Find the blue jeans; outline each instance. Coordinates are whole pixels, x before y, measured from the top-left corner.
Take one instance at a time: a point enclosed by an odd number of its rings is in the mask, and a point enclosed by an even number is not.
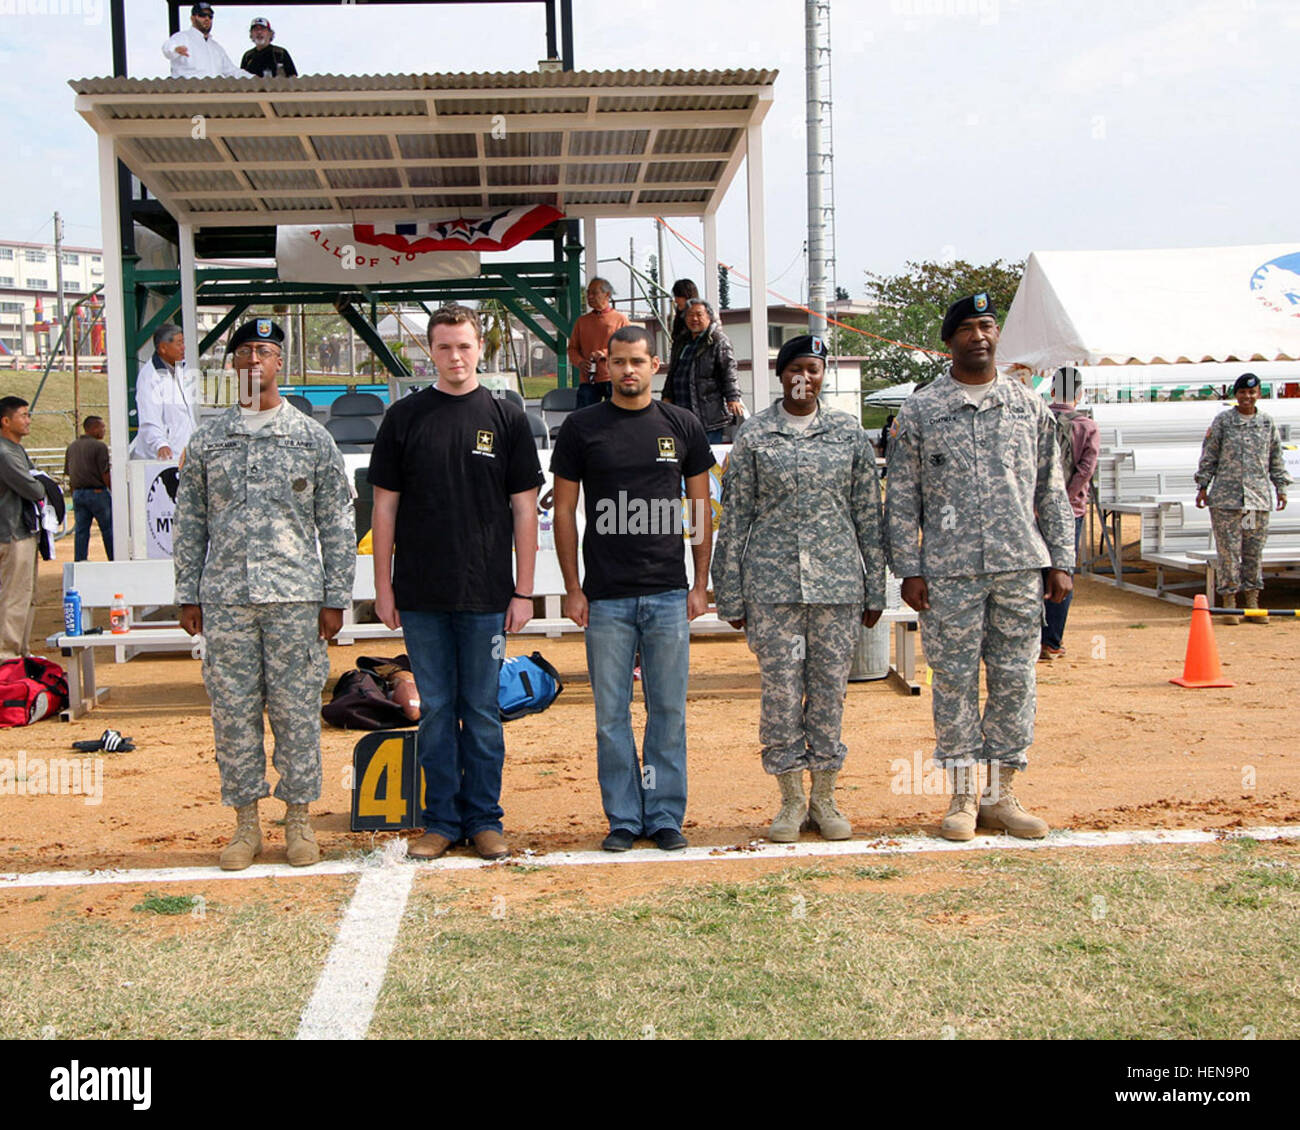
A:
[[[591,601],[585,642],[596,713],[598,777],[604,809],[611,829],[647,836],[666,828],[680,831],[686,805],[686,750],[685,711],[689,666],[689,631],[684,588],[654,595]],[[631,723],[634,663],[639,650],[647,721],[642,750],[643,769],[639,764]]]
[[[1044,623],[1041,636],[1041,645],[1058,649],[1061,648],[1069,610],[1073,595],[1072,591],[1060,604],[1045,600]],[[1084,516],[1075,516],[1075,561],[1077,569],[1079,543]],[[1046,586],[1048,570],[1044,570],[1042,575]]]
[[[725,443],[725,428],[719,428],[705,432],[707,441],[710,445],[717,445]]]
[[[576,407],[581,409],[611,398],[612,394],[612,380],[607,380],[600,382],[584,382],[577,385]]]
[[[107,559],[113,561],[111,493],[106,489],[77,488],[72,492],[75,516],[74,547],[74,561],[79,562],[87,560],[92,521],[97,521],[106,551]]]
[[[498,705],[498,680],[504,649],[504,613],[400,611],[403,633],[421,701],[421,715],[417,737],[418,759],[424,775],[422,821],[425,829],[456,841],[489,829],[502,832],[500,797],[505,749]]]

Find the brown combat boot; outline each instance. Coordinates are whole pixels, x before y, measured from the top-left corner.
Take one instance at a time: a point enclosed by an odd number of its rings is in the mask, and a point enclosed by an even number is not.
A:
[[[1012,786],[1015,770],[994,762],[990,764],[990,781],[987,799],[982,798],[978,811],[977,822],[979,826],[1004,831],[1018,838],[1044,838],[1050,828],[1045,821],[1025,811],[1012,791]]]
[[[780,810],[770,827],[767,834],[769,841],[777,843],[798,842],[801,825],[804,820],[807,802],[804,793],[802,768],[785,773],[776,776],[780,789],[782,801]]]
[[[1245,591],[1245,609],[1258,611],[1261,607],[1259,602],[1260,590]],[[1254,616],[1248,615],[1245,618],[1248,623],[1256,623],[1265,626],[1270,626],[1270,621],[1267,615]]]
[[[1221,595],[1221,607],[1232,609],[1237,608],[1236,593],[1227,593]],[[1240,624],[1240,617],[1235,615],[1220,615],[1220,622],[1226,625],[1236,625]]]
[[[297,867],[306,866],[317,863],[320,859],[320,851],[311,826],[308,804],[289,804],[286,811],[285,824],[285,834],[287,858],[290,865]]]
[[[219,857],[220,869],[233,871],[246,869],[261,852],[262,844],[258,807],[258,802],[236,808],[237,824],[236,832]]]
[[[852,825],[837,808],[834,801],[834,789],[839,770],[811,770],[812,783],[807,818],[809,828],[817,830],[825,840],[846,840],[852,836]]]
[[[977,819],[978,804],[976,776],[976,769],[974,765],[966,767],[956,767],[948,770],[948,777],[953,793],[949,808],[940,825],[940,836],[952,841],[968,841],[974,838]]]

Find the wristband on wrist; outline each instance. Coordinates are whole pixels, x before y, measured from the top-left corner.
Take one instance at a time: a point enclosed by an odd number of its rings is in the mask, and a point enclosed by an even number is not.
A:
[[[531,595],[522,594],[515,590],[512,595],[512,599],[522,599],[530,601],[534,599]]]

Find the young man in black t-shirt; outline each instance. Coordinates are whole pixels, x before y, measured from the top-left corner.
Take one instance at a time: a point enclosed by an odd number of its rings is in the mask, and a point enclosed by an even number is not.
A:
[[[645,836],[667,851],[687,846],[681,830],[686,800],[685,702],[689,668],[689,621],[705,612],[712,541],[708,472],[715,462],[701,424],[692,413],[651,398],[651,381],[659,366],[652,336],[641,327],[617,329],[608,342],[613,399],[572,413],[562,425],[552,456],[556,548],[566,587],[564,614],[583,628],[596,713],[598,777],[610,831],[602,846],[608,851],[626,851]],[[640,653],[647,722],[639,767],[630,713],[635,657]],[[681,493],[683,477],[689,506],[694,583],[687,591]],[[578,581],[576,508],[580,484],[585,495],[584,582]]]
[[[402,628],[422,704],[417,744],[426,782],[422,816],[426,834],[410,844],[410,855],[436,859],[461,838],[469,838],[482,858],[495,859],[510,854],[502,834],[500,798],[504,744],[498,708],[498,682],[506,632],[520,631],[531,617],[537,538],[537,495],[543,476],[524,411],[507,399],[495,397],[479,385],[476,368],[483,341],[476,312],[455,304],[439,308],[430,319],[429,337],[437,384],[390,406],[372,451],[368,477],[374,488],[373,543],[377,615],[389,628]]]

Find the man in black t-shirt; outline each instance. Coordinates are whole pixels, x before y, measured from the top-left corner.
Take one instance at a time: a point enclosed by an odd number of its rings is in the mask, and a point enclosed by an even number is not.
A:
[[[371,455],[369,478],[374,488],[373,545],[377,615],[389,628],[402,628],[420,696],[419,760],[425,776],[422,818],[427,834],[411,843],[409,853],[416,858],[437,858],[462,838],[470,839],[481,857],[494,860],[510,854],[502,833],[500,798],[504,744],[498,709],[498,679],[507,632],[520,631],[530,619],[537,540],[537,496],[543,477],[525,413],[508,399],[497,398],[479,385],[476,368],[483,342],[476,312],[453,303],[436,311],[429,321],[429,342],[438,377],[436,385],[398,401],[386,413]]]
[[[241,61],[241,69],[256,77],[296,77],[298,73],[291,57],[285,48],[272,44],[274,32],[266,17],[255,17],[250,25],[250,38],[255,46],[245,53]]]
[[[611,335],[608,352],[613,399],[572,413],[562,425],[553,453],[555,541],[566,589],[563,613],[583,628],[596,713],[598,778],[610,833],[601,846],[610,851],[626,851],[645,836],[667,851],[687,846],[681,830],[686,800],[685,702],[689,668],[689,621],[706,611],[712,538],[708,472],[715,462],[701,424],[692,413],[651,398],[651,380],[659,368],[653,337],[644,328],[627,326]],[[640,766],[630,718],[634,663],[639,651],[647,718]],[[684,562],[682,478],[689,507],[694,583],[688,592]],[[585,497],[584,582],[579,586],[576,511],[580,484]]]

